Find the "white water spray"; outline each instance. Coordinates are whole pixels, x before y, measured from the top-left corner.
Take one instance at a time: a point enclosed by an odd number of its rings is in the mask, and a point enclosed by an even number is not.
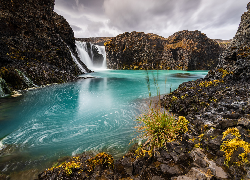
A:
[[[104,58],[103,63],[101,68],[104,69],[108,68],[107,67],[106,62],[106,57],[105,46],[100,46],[96,45],[97,49],[98,47],[98,52],[103,55]]]
[[[69,47],[68,47],[70,51],[72,58],[77,65],[81,71],[81,72],[86,73],[87,73],[86,69],[79,63],[77,59],[72,52]]]
[[[5,148],[5,146],[2,142],[1,140],[0,142],[0,151]]]
[[[94,45],[90,43],[91,47],[91,55],[88,54],[87,44],[86,42],[76,41],[76,45],[78,54],[83,63],[90,69],[92,70],[101,69],[106,69],[106,56],[105,47],[103,46]],[[94,46],[97,47],[99,54],[103,55],[104,59],[101,68],[99,67],[95,67],[93,63],[93,56],[94,56],[93,52],[93,48]]]

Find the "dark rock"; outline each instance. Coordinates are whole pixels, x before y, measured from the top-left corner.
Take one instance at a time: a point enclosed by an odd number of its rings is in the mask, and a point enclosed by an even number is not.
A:
[[[163,180],[165,179],[159,176],[154,176],[153,175],[152,180]]]
[[[245,150],[243,149],[245,148],[240,147],[236,150],[235,150],[231,157],[230,161],[229,162],[229,166],[232,165],[237,162],[241,161],[241,157],[239,156],[242,152],[243,154]]]
[[[48,0],[44,1],[34,0],[21,1],[15,0],[10,1],[6,0],[2,0],[0,3],[0,10],[1,16],[0,23],[1,27],[0,32],[0,77],[6,81],[6,82],[12,90],[19,89],[24,89],[31,86],[26,83],[24,79],[17,71],[24,73],[33,83],[39,86],[42,85],[54,83],[60,83],[74,80],[79,75],[83,73],[76,64],[72,58],[70,50],[77,56],[76,52],[74,35],[73,31],[66,20],[64,18],[53,11],[54,7],[54,0]],[[86,70],[89,71],[85,65],[79,61]]]
[[[174,166],[172,167],[168,165],[164,164],[161,164],[160,167],[161,171],[165,174],[167,174],[171,176],[176,175],[181,173],[180,168],[179,170],[178,166]]]
[[[107,57],[107,67],[111,69],[172,69],[184,70],[207,69],[212,69],[217,65],[218,61],[217,59],[223,48],[221,48],[217,42],[206,37],[206,35],[198,31],[181,31],[174,34],[168,38],[164,38],[155,34],[146,34],[142,32],[134,32],[121,34],[111,39],[104,44],[106,49]]]
[[[239,119],[238,120],[238,124],[236,125],[242,126],[248,129],[250,129],[250,119],[248,118],[243,117]]]
[[[192,126],[191,130],[194,136],[199,137],[194,141],[196,144],[200,143],[202,147],[206,149],[216,161],[216,163],[226,168],[224,162],[225,158],[223,152],[220,152],[220,148],[223,141],[229,140],[235,138],[232,134],[228,135],[222,140],[223,132],[229,128],[237,127],[241,136],[240,138],[250,143],[250,138],[248,134],[249,125],[250,103],[249,99],[250,89],[249,85],[250,81],[250,27],[250,11],[247,11],[242,15],[240,24],[237,32],[231,43],[227,45],[227,49],[220,55],[218,64],[216,67],[209,71],[206,77],[198,80],[181,84],[176,90],[162,98],[162,105],[176,114],[185,115],[187,119],[191,122]],[[228,177],[233,177],[230,179],[242,179],[246,173],[247,165],[243,165],[239,167],[232,162],[239,161],[238,154],[243,151],[240,147],[233,155]],[[204,166],[200,162],[198,166]],[[195,174],[195,169],[193,169],[193,174]],[[203,174],[198,174],[202,178]]]

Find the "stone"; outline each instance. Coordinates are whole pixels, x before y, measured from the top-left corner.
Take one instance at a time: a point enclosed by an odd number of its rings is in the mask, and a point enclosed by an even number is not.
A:
[[[161,171],[165,174],[171,175],[172,176],[178,174],[182,173],[181,172],[178,166],[170,166],[165,164],[161,164],[160,167]]]
[[[110,69],[156,69],[179,70],[193,70],[210,69],[214,68],[217,64],[219,55],[224,48],[219,45],[216,41],[210,39],[204,34],[198,31],[188,31],[180,31],[167,38],[162,37],[155,34],[146,34],[142,32],[136,32],[134,31],[130,33],[126,32],[117,36],[112,38],[104,43],[106,51],[107,61],[107,67]],[[198,44],[197,46],[194,44]]]

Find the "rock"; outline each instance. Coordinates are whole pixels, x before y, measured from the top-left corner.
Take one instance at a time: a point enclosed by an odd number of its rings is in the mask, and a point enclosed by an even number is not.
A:
[[[11,93],[11,91],[5,81],[5,80],[0,77],[0,98],[6,96],[6,95]]]
[[[152,180],[163,180],[165,179],[159,176],[154,176],[153,175]]]
[[[239,119],[238,120],[238,124],[236,125],[242,126],[248,129],[250,129],[250,119],[248,118],[243,117]]]
[[[0,77],[6,81],[11,90],[25,89],[34,86],[27,83],[26,78],[30,79],[34,84],[39,86],[54,83],[59,83],[71,81],[77,78],[77,76],[83,73],[72,58],[71,53],[77,56],[75,45],[74,33],[72,29],[64,18],[53,11],[54,7],[54,0],[38,1],[40,0],[28,0],[24,2],[16,0],[9,1],[7,0],[2,0],[0,3],[1,8],[0,11],[1,16],[0,21],[1,28],[0,31]],[[81,65],[88,71],[87,67],[82,63]],[[21,76],[25,73],[26,77]]]
[[[208,161],[209,163],[209,167],[213,169],[214,169],[215,172],[214,177],[216,177],[218,179],[227,179],[228,177],[227,173],[220,167],[216,165],[216,163],[212,161]]]
[[[195,168],[193,167],[185,176],[181,176],[170,179],[173,180],[187,180],[191,179],[204,180],[210,180],[212,175],[211,172],[212,172],[209,168],[207,169],[203,169]]]
[[[182,31],[178,32],[167,38],[164,38],[155,34],[146,34],[142,32],[136,32],[134,31],[130,33],[127,32],[119,35],[111,39],[104,44],[106,49],[107,63],[107,67],[111,69],[158,69],[185,70],[212,69],[217,65],[218,61],[217,59],[222,51],[223,50],[216,41],[210,39],[206,37],[206,35],[198,31]]]
[[[222,142],[236,137],[231,134],[226,136],[222,141],[223,132],[230,128],[237,128],[241,136],[240,138],[246,142],[250,142],[250,138],[248,134],[249,126],[250,103],[249,99],[250,89],[249,87],[250,79],[250,11],[249,10],[242,15],[240,24],[235,36],[231,42],[227,45],[227,49],[220,55],[218,65],[208,72],[207,76],[198,80],[181,84],[176,90],[162,98],[162,105],[174,113],[185,115],[186,117],[192,125],[191,129],[193,133],[198,138],[193,142],[197,143],[198,139],[202,148],[206,149],[211,155],[217,164],[222,166],[226,169],[228,169],[227,177],[233,179],[243,179],[246,174],[247,165],[242,165],[239,167],[233,163],[239,161],[238,156],[240,152],[243,152],[242,148],[238,148],[238,150],[234,152],[230,162],[230,168],[226,167],[224,163],[225,159],[224,154],[220,149]],[[199,168],[205,167],[205,162],[203,165],[203,161],[197,161]],[[202,179],[204,174],[197,171],[198,174]],[[195,174],[195,169],[193,169],[191,174]],[[220,177],[225,177],[225,174]]]
[[[178,166],[174,166],[172,167],[168,165],[164,164],[161,164],[160,167],[161,171],[165,174],[167,174],[171,176],[178,174],[182,173],[181,172]]]

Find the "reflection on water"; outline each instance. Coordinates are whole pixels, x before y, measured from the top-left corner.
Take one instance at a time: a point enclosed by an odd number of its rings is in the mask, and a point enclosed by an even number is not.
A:
[[[8,118],[0,121],[0,148],[8,147],[1,151],[0,158],[0,171],[5,174],[22,171],[29,172],[33,172],[32,168],[36,167],[39,171],[49,166],[60,157],[75,155],[84,151],[106,151],[112,154],[116,158],[121,157],[128,150],[130,141],[136,136],[134,128],[135,124],[135,117],[147,106],[146,102],[141,100],[148,97],[148,90],[145,71],[115,71],[110,70],[91,73],[91,75],[97,78],[81,79],[75,82],[52,86],[27,92],[24,96],[14,103],[5,102],[5,106],[9,107],[8,103],[12,106],[0,112],[0,118],[3,115]],[[197,71],[187,72],[193,75],[185,78],[181,78],[172,74],[183,73],[182,71],[149,71],[150,80],[150,90],[153,96],[158,94],[154,84],[159,87],[161,94],[168,93],[170,88],[175,89],[184,81],[194,80],[205,76],[208,71]],[[152,79],[157,77],[157,82]]]

